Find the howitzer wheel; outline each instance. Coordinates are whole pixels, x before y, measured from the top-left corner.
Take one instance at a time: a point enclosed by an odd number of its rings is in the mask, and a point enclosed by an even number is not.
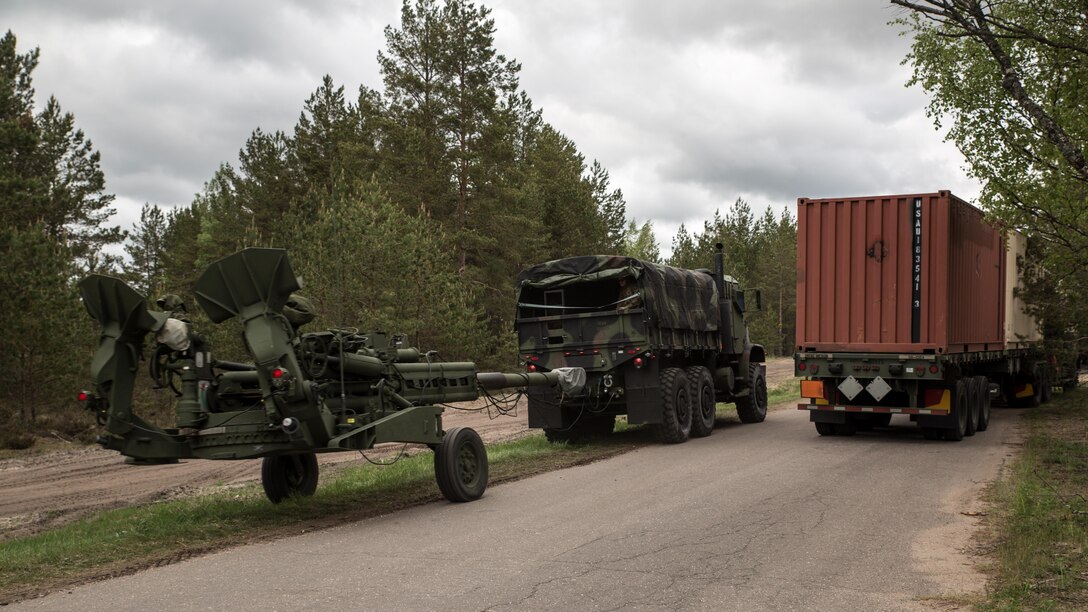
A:
[[[485,447],[480,437],[475,430],[465,427],[457,427],[448,430],[435,451],[434,465],[437,484],[445,497],[452,502],[467,502],[480,498],[486,489],[488,478],[488,460]]]
[[[316,490],[319,471],[316,455],[312,453],[301,453],[299,454],[270,456],[263,459],[261,472],[262,478],[262,484],[268,499],[274,503],[278,503],[292,496],[312,496]]]
[[[693,414],[690,436],[695,437],[706,437],[713,433],[717,410],[716,405],[714,383],[709,370],[702,366],[692,366],[685,370],[690,386],[689,393]]]

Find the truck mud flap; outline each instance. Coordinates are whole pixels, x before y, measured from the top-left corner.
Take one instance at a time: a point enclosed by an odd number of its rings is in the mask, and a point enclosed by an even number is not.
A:
[[[624,372],[625,382],[625,396],[628,418],[628,422],[634,424],[660,424],[662,420],[662,414],[659,372],[659,361],[651,358],[643,368],[628,367]]]

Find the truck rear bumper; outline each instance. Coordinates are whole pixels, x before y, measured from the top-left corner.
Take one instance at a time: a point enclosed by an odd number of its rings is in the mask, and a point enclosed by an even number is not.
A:
[[[854,406],[823,404],[817,404],[801,403],[796,407],[800,410],[838,412],[879,413],[904,414],[933,415],[945,416],[949,414],[950,410],[939,408],[926,408],[922,409],[910,408],[881,407],[867,406]]]

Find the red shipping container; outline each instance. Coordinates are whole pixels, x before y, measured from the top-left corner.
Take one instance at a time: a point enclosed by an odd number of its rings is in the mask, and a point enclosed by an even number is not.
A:
[[[1001,233],[983,221],[982,212],[945,190],[938,193],[798,200],[797,305],[797,346],[799,351],[910,353],[943,354],[1004,349],[1006,261]]]

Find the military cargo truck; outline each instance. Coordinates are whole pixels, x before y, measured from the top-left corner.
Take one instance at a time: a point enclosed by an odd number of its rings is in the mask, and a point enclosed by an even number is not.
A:
[[[516,323],[521,361],[530,372],[547,372],[563,366],[584,368],[587,380],[578,395],[558,395],[551,390],[528,390],[529,427],[543,428],[550,441],[576,441],[592,435],[612,433],[616,416],[625,414],[629,423],[652,425],[663,442],[678,443],[713,433],[717,402],[735,402],[739,418],[745,423],[763,422],[767,408],[764,347],[750,341],[745,319],[745,295],[734,278],[724,275],[723,256],[719,243],[715,271],[679,269],[628,257],[608,256],[582,256],[551,261],[526,268],[517,278],[518,298]],[[758,304],[759,292],[749,292]]]

